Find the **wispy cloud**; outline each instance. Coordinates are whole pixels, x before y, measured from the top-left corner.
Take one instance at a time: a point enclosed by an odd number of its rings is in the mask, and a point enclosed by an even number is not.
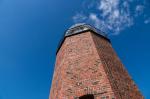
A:
[[[93,25],[97,28],[102,30],[110,35],[118,35],[120,32],[121,31],[128,27],[132,26],[134,23],[134,18],[137,17],[143,13],[144,7],[145,6],[141,5],[140,4],[134,7],[134,11],[131,10],[131,6],[130,4],[134,1],[130,0],[124,0],[126,1],[117,0],[100,0],[94,1],[96,0],[91,0],[91,2],[90,4],[88,0],[88,4],[84,2],[87,6],[87,8],[85,9],[83,9],[82,14],[79,12],[74,16],[73,17],[74,22],[84,22]],[[134,15],[130,13],[135,13],[135,15]],[[84,6],[85,8],[85,5]]]
[[[75,23],[81,22],[87,19],[87,18],[84,14],[80,13],[77,13],[74,17],[73,15],[73,19]]]
[[[89,21],[93,21],[93,22],[96,28],[97,27],[98,28],[101,24],[101,20],[98,18],[96,14],[92,13],[90,13],[89,17]]]
[[[117,34],[122,30],[127,27],[132,25],[133,23],[133,21],[129,11],[129,5],[127,1],[126,3],[126,1],[121,4],[123,5],[121,5],[119,0],[101,0],[98,7],[99,11],[103,13],[100,14],[101,17],[102,15],[102,20],[104,20],[107,27],[105,28],[107,28],[111,31],[113,31],[113,34]]]
[[[142,14],[144,10],[144,6],[142,5],[137,5],[135,9],[135,16],[138,16]]]
[[[144,22],[145,24],[149,24],[150,22],[150,18],[146,19]]]

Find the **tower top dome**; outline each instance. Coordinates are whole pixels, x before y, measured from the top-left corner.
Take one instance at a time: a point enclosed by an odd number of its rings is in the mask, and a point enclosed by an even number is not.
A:
[[[77,34],[83,32],[88,31],[92,31],[99,35],[100,35],[108,39],[107,35],[105,35],[107,34],[102,31],[96,28],[95,27],[85,23],[78,23],[74,25],[73,25],[66,31],[65,36],[69,36]]]

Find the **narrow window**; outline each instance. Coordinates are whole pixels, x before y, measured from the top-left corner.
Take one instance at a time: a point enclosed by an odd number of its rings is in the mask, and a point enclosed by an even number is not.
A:
[[[90,94],[89,94],[87,95],[85,95],[78,98],[80,99],[94,99],[94,95]]]

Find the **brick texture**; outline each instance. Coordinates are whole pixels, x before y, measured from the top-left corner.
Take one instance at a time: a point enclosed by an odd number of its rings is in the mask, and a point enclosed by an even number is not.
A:
[[[111,45],[106,39],[93,33],[89,31],[89,32],[82,33],[75,35],[67,37],[64,41],[62,45],[57,54],[55,69],[53,77],[49,99],[79,99],[79,97],[87,94],[91,94],[94,95],[94,99],[144,99],[144,98],[139,91],[133,80],[131,78],[116,54]]]

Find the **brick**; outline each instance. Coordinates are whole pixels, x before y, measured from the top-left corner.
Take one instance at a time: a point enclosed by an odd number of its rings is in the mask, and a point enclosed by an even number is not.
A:
[[[77,99],[82,96],[88,94],[93,94],[95,98],[96,99],[103,99],[102,96],[105,99],[144,99],[144,98],[131,78],[115,52],[112,47],[110,42],[104,38],[95,34],[90,31],[86,31],[86,32],[71,36],[67,37],[66,37],[57,54],[55,68],[49,99]]]

